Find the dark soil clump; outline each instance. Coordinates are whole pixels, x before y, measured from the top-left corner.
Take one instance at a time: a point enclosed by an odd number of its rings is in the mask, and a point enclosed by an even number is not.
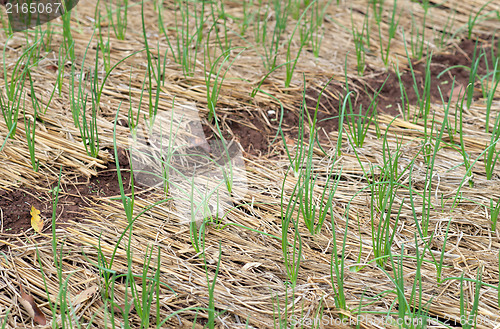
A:
[[[99,171],[97,176],[86,179],[78,178],[76,182],[62,185],[60,189],[56,215],[56,221],[57,225],[65,224],[70,221],[81,222],[85,216],[85,211],[83,208],[90,205],[90,200],[105,197],[120,195],[116,167],[115,162],[110,162],[107,169]],[[21,234],[31,228],[31,218],[30,211],[32,206],[39,210],[41,216],[44,220],[44,232],[50,229],[54,197],[53,190],[58,186],[55,184],[50,192],[46,193],[37,190],[33,188],[21,188],[10,191],[0,189],[1,228],[0,236]],[[119,160],[124,188],[126,193],[130,193],[130,166],[128,160],[127,155],[123,150],[119,150]]]
[[[414,84],[420,95],[422,95],[425,82],[426,66],[426,58],[412,62],[414,77],[409,69],[402,72],[400,78],[406,92],[406,98],[402,101],[400,84],[396,73],[392,70],[387,73],[368,68],[365,77],[357,79],[354,83],[350,83],[351,99],[354,114],[359,114],[360,106],[364,115],[370,107],[369,115],[373,114],[370,105],[375,94],[380,90],[375,105],[378,114],[384,113],[396,116],[406,109],[407,104],[418,106],[418,97],[415,91]],[[453,101],[457,101],[460,90],[464,91],[469,82],[469,69],[473,60],[476,41],[465,39],[457,45],[443,53],[432,56],[430,67],[431,88],[430,99],[432,103],[441,103],[441,95],[446,103],[451,96]],[[261,113],[251,114],[244,112],[240,112],[238,118],[228,118],[228,126],[245,151],[253,155],[266,154],[270,151],[270,143],[276,135],[280,118],[279,108],[266,113],[268,121],[262,118]],[[326,88],[321,97],[317,116],[320,139],[325,140],[327,133],[338,130],[339,118],[339,110],[347,93],[344,85],[336,80]],[[498,54],[497,46],[490,39],[477,42],[476,58],[482,55],[484,50],[485,55],[480,60],[477,74],[481,77],[487,73],[486,64],[491,71],[494,65],[491,58],[492,46],[495,54]],[[282,128],[286,136],[296,140],[298,131],[300,108],[295,109],[284,109]],[[321,89],[310,88],[306,92],[306,103],[309,113],[313,117]],[[481,96],[479,82],[476,78],[474,100]],[[206,138],[209,138],[209,128],[205,127]],[[450,94],[454,78],[454,93]],[[350,113],[348,106],[345,115]],[[450,69],[442,74],[445,69]],[[225,129],[224,134],[229,134]]]
[[[410,69],[400,72],[400,79],[407,96],[402,98],[402,92],[397,74],[392,70],[388,73],[378,72],[368,67],[366,78],[360,78],[355,85],[349,85],[350,91],[355,91],[350,95],[354,114],[358,114],[361,106],[363,115],[369,109],[375,94],[379,91],[376,101],[376,110],[378,114],[382,113],[397,116],[407,109],[408,105],[419,106],[416,88],[421,98],[424,90],[426,74],[427,58],[416,61],[412,61],[413,75]],[[456,102],[460,94],[464,94],[465,89],[469,83],[470,69],[474,57],[475,41],[466,39],[461,41],[458,45],[444,53],[431,56],[430,70],[430,102],[439,103],[443,100],[447,103],[452,96],[452,102]],[[320,101],[322,112],[317,116],[320,120],[318,124],[319,128],[327,133],[338,129],[339,119],[339,110],[347,93],[346,88],[333,85],[326,88],[331,92],[324,93]],[[480,78],[488,73],[487,64],[491,71],[493,67],[491,56],[492,44],[485,41],[477,44],[475,59],[479,58],[483,53],[487,55],[480,58],[477,73]],[[307,93],[307,104],[310,111],[316,107],[319,91],[311,88]],[[481,96],[479,82],[476,78],[473,100],[477,100]],[[345,115],[350,113],[349,107],[347,107]],[[454,79],[453,95],[451,92]],[[499,49],[494,49],[496,55]]]

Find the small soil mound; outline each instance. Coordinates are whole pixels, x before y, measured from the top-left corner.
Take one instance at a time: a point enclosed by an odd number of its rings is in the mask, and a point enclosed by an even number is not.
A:
[[[403,102],[399,78],[393,70],[388,73],[378,72],[370,68],[367,69],[367,78],[356,81],[355,85],[349,85],[350,91],[355,91],[351,96],[351,100],[355,114],[359,113],[360,106],[364,115],[370,106],[375,94],[379,92],[376,101],[377,112],[389,114],[395,116],[400,114],[407,105],[418,105],[418,98],[414,85],[421,97],[424,91],[427,61],[427,57],[417,61],[412,61],[413,75],[410,69],[400,72],[400,79],[406,93],[406,97]],[[430,66],[430,100],[435,103],[443,100],[448,103],[450,96],[456,101],[461,90],[462,93],[469,83],[470,69],[474,56],[474,51],[476,47],[476,41],[465,39],[453,48],[444,53],[432,56]],[[346,93],[346,88],[333,85],[326,88],[330,91],[323,94],[320,100],[320,107],[321,111],[318,115],[318,127],[327,133],[338,129],[339,119],[339,111]],[[479,61],[477,75],[481,77],[493,68],[491,56],[492,47],[495,47],[494,54],[499,52],[490,40],[477,42],[476,59],[484,53],[487,56],[482,56]],[[309,111],[313,113],[320,92],[314,88],[307,91],[307,103]],[[474,96],[475,101],[482,95],[478,90],[479,79],[476,79],[476,86]],[[453,94],[450,93],[455,79]]]
[[[99,171],[97,176],[92,177],[87,180],[82,178],[77,179],[75,183],[62,185],[60,189],[57,207],[57,221],[58,225],[72,221],[80,222],[85,216],[83,207],[90,205],[88,200],[118,195],[120,194],[120,189],[118,183],[116,167],[115,163],[109,163],[107,169]],[[1,228],[0,235],[6,234],[7,235],[20,234],[31,228],[31,218],[30,211],[32,206],[39,210],[45,223],[44,226],[45,230],[49,229],[52,216],[53,193],[44,193],[32,188],[23,187],[25,188],[9,191],[0,189]],[[124,184],[125,192],[130,194],[130,167],[127,155],[124,150],[119,150],[119,159],[122,177]],[[53,187],[55,189],[57,185]]]
[[[366,77],[358,79],[349,85],[349,90],[352,91],[351,100],[355,114],[359,114],[360,106],[364,115],[369,108],[375,93],[380,90],[376,102],[377,113],[386,113],[394,116],[399,115],[404,106],[411,105],[418,105],[418,98],[413,85],[417,86],[418,93],[422,95],[425,82],[426,66],[426,58],[411,61],[414,74],[408,69],[401,72],[401,82],[406,92],[407,98],[403,105],[399,80],[395,71],[383,72],[368,68]],[[460,90],[464,90],[469,82],[469,69],[473,60],[476,41],[465,39],[444,53],[432,55],[430,67],[431,89],[431,102],[441,102],[441,92],[446,103],[450,97],[457,98]],[[268,123],[260,115],[252,115],[246,112],[240,112],[238,118],[228,118],[228,125],[233,134],[238,140],[247,153],[256,155],[268,153],[270,148],[269,142],[273,140],[276,135],[279,119],[273,119],[274,115],[268,115]],[[327,133],[338,130],[339,118],[339,111],[346,93],[346,88],[340,83],[336,82],[329,85],[322,95],[317,116],[320,132],[320,138],[324,140]],[[493,45],[491,38],[486,40],[479,40],[477,44],[476,59],[484,53],[480,60],[477,74],[481,77],[487,73],[487,64],[490,71],[493,67],[491,56],[493,46],[493,52],[498,55],[498,45]],[[285,133],[293,139],[297,137],[299,118],[298,111],[292,111],[285,109],[284,111],[282,127]],[[311,88],[306,91],[306,105],[312,118],[321,90]],[[476,78],[476,86],[474,96],[474,101],[481,96]],[[454,91],[451,95],[452,80],[455,79]],[[210,139],[209,128],[205,127],[206,136]],[[450,69],[442,74],[445,69]],[[229,135],[227,131],[222,132]],[[277,113],[272,110],[272,114]]]

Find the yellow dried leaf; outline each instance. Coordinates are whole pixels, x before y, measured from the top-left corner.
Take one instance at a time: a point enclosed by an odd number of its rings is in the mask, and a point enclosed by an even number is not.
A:
[[[32,217],[31,218],[31,225],[37,233],[41,233],[43,226],[44,225],[43,220],[40,215],[40,211],[33,206],[32,205],[30,213]]]

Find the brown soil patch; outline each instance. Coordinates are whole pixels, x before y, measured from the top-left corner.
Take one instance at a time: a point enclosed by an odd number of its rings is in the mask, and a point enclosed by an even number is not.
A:
[[[230,140],[234,136],[246,152],[253,155],[268,154],[271,142],[278,131],[280,116],[280,108],[255,113],[242,111],[227,119],[227,124],[222,126],[224,139]],[[86,180],[76,179],[74,183],[62,186],[58,207],[58,223],[81,220],[84,216],[82,207],[88,206],[91,199],[120,195],[115,164],[110,162],[107,169],[100,171],[97,176]],[[3,229],[2,234],[18,234],[30,229],[30,211],[31,205],[35,206],[48,221],[52,215],[52,194],[40,192],[34,189],[25,188],[11,191],[0,190],[0,207],[3,213],[2,223]],[[453,68],[438,79],[438,75],[447,68],[454,66],[470,67],[474,53],[475,41],[465,39],[447,52],[433,56],[431,64],[431,102],[441,102],[438,85],[446,102],[449,98],[453,79],[455,77],[455,86],[467,86],[469,79],[469,70],[462,68]],[[377,112],[399,115],[398,105],[402,107],[399,81],[393,70],[387,74],[369,69],[372,73],[366,78],[357,80],[348,86],[353,92],[351,99],[355,113],[362,107],[364,113],[369,107],[374,93],[383,86],[377,100]],[[346,92],[341,83],[333,82],[322,95],[317,116],[319,130],[325,132],[319,136],[324,140],[325,134],[338,129],[338,112]],[[286,136],[296,139],[300,112],[284,108],[282,128]],[[402,72],[401,79],[405,87],[409,104],[417,106],[418,99],[413,87],[414,81],[410,69]],[[419,93],[422,93],[425,79],[426,59],[412,62]],[[130,179],[128,158],[124,151],[120,149],[119,156],[123,178],[126,185],[126,193],[130,192]],[[313,117],[320,91],[312,88],[307,91],[306,102],[311,117]],[[488,63],[491,67],[491,40],[480,40],[476,56],[486,52]],[[209,140],[214,138],[213,130],[207,125],[203,124],[205,135]],[[482,57],[478,71],[479,76],[486,74],[486,61]],[[475,93],[475,100],[480,95]],[[267,121],[262,117],[267,115]]]
[[[378,113],[383,113],[395,116],[400,114],[408,104],[418,106],[418,97],[414,87],[416,81],[419,96],[422,96],[424,90],[427,58],[416,61],[411,61],[414,73],[414,78],[409,68],[401,72],[401,81],[406,91],[407,99],[403,105],[399,80],[395,71],[391,70],[388,74],[368,68],[368,76],[355,81],[353,85],[349,84],[350,91],[355,91],[351,96],[354,114],[359,113],[360,105],[364,114],[368,108],[376,92],[381,90],[376,100],[376,109]],[[441,75],[444,70],[456,66],[470,67],[474,57],[475,41],[465,39],[446,52],[431,56],[430,73],[431,82],[430,93],[431,102],[436,103],[442,102],[441,92],[446,103],[451,95],[456,102],[460,90],[465,88],[469,82],[469,70],[462,67],[453,68]],[[339,88],[334,85],[328,87],[329,92],[323,93],[320,103],[320,113],[318,113],[318,127],[327,133],[338,129],[339,119],[339,113],[346,91],[344,87]],[[498,45],[492,45],[491,40],[478,40],[476,52],[476,59],[485,51],[486,57],[481,58],[477,73],[481,77],[487,73],[487,66],[486,61],[488,61],[489,69],[492,70],[491,57],[491,49]],[[312,89],[307,92],[307,103],[309,111],[313,114],[320,91]],[[478,90],[480,82],[476,79],[474,98],[476,100],[481,96]],[[451,92],[453,78],[455,82],[453,96]],[[499,53],[497,48],[494,52]],[[347,107],[345,111],[350,111]]]
[[[465,39],[444,53],[433,55],[430,67],[431,79],[431,103],[441,102],[440,89],[446,103],[451,95],[456,99],[459,90],[465,88],[469,81],[469,70],[461,67],[454,68],[438,77],[445,69],[455,66],[461,66],[470,67],[474,56],[475,41]],[[401,97],[400,83],[396,74],[392,69],[387,73],[368,68],[366,77],[349,82],[349,90],[355,92],[350,95],[354,114],[358,114],[361,105],[363,114],[368,109],[375,93],[380,90],[376,103],[377,112],[396,116],[400,114],[399,108],[403,108]],[[241,111],[237,116],[228,118],[228,125],[233,134],[238,140],[246,152],[254,155],[267,154],[270,149],[269,142],[273,140],[278,130],[278,126],[280,113],[278,109],[267,111],[267,122],[262,117],[261,113],[251,114]],[[345,87],[340,82],[332,82],[321,96],[317,117],[319,130],[325,132],[320,134],[320,138],[325,139],[325,134],[338,130],[338,121],[339,111],[346,93]],[[491,56],[491,48],[498,54],[498,45],[493,45],[491,38],[478,40],[476,58],[485,51],[486,58],[481,58],[478,71],[478,76],[485,76],[487,59],[490,71],[492,69]],[[296,140],[299,121],[299,109],[284,109],[282,130],[287,135]],[[401,74],[401,79],[407,94],[408,100],[405,105],[417,105],[418,98],[414,88],[414,79],[410,70],[406,69]],[[425,82],[426,58],[411,62],[414,71],[416,84],[420,95],[422,94]],[[306,103],[311,116],[314,116],[317,101],[321,90],[310,88],[306,94]],[[476,78],[476,89],[474,95],[474,101],[480,97],[478,82]],[[453,78],[455,78],[454,94],[450,95]],[[205,127],[206,136],[210,139],[210,128]],[[226,126],[224,133],[228,130]]]
[[[120,191],[118,181],[116,167],[115,163],[109,163],[107,169],[99,171],[97,176],[92,177],[88,179],[81,178],[77,178],[75,182],[71,183],[62,184],[59,195],[56,214],[58,215],[56,219],[58,225],[66,223],[70,221],[81,222],[85,216],[85,211],[83,208],[90,205],[90,201],[98,202],[99,198],[119,195]],[[21,234],[31,228],[31,218],[30,211],[32,206],[39,210],[41,215],[44,220],[44,231],[50,230],[50,223],[52,216],[52,206],[54,195],[50,192],[42,192],[33,188],[24,187],[10,191],[0,189],[0,203],[2,226],[0,234],[10,235]],[[127,155],[123,150],[119,150],[119,158],[121,171],[124,184],[125,192],[130,194],[130,166],[128,160]],[[57,185],[51,188],[55,189]]]
[[[461,67],[454,68],[441,75],[444,70],[456,66],[463,66],[470,68],[474,57],[475,41],[464,39],[458,45],[446,52],[441,54],[433,55],[430,66],[431,88],[431,102],[438,103],[442,101],[441,92],[446,103],[449,100],[453,79],[455,79],[454,94],[461,88],[468,86],[470,71]],[[399,82],[396,74],[391,72],[386,83],[381,91],[378,103],[378,109],[383,112],[394,114],[400,113],[397,109],[397,104],[401,104],[401,95]],[[487,57],[480,60],[477,74],[482,77],[487,74],[486,61],[488,61],[489,69],[492,70],[491,57],[491,40],[478,42],[476,52],[476,59],[485,51]],[[401,79],[406,91],[409,104],[417,106],[418,98],[414,88],[414,80],[410,70],[408,69],[401,74]],[[425,58],[418,61],[412,61],[412,65],[419,94],[422,95],[425,82],[426,62]],[[368,79],[367,84],[376,90],[381,88],[386,77],[379,77]],[[480,95],[475,92],[474,100],[478,99]],[[476,88],[479,83],[476,78]]]

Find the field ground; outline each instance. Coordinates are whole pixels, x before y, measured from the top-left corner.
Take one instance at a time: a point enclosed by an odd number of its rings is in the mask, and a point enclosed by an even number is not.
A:
[[[493,1],[341,1],[141,1],[115,0],[100,3],[82,0],[67,14],[32,30],[11,33],[4,8],[0,38],[2,47],[0,142],[0,323],[1,327],[122,328],[425,328],[500,328],[499,237],[500,190],[498,166],[500,130],[500,3]]]

